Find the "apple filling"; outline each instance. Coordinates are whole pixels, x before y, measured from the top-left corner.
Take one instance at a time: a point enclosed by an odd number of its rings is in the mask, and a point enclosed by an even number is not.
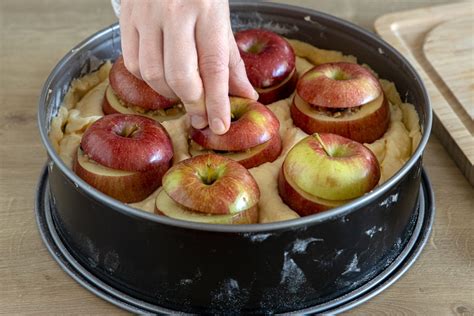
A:
[[[296,93],[294,99],[294,105],[302,112],[308,116],[317,118],[322,119],[339,119],[343,118],[349,120],[356,120],[367,116],[372,114],[376,111],[383,105],[384,101],[384,95],[383,93],[378,97],[374,100],[361,106],[348,108],[335,108],[323,107],[311,105],[305,101]]]
[[[338,118],[339,117],[347,117],[352,115],[356,113],[360,110],[362,106],[346,108],[329,108],[325,107],[311,106],[312,109],[322,115]]]
[[[111,86],[109,85],[106,90],[106,99],[110,106],[117,112],[125,114],[138,114],[152,118],[159,121],[167,120],[171,119],[175,119],[179,117],[185,113],[184,108],[182,104],[178,103],[170,107],[165,109],[161,109],[149,110],[126,102],[119,98],[113,90]]]

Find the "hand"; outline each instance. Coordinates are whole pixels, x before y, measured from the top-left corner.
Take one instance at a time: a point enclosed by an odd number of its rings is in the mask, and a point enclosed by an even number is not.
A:
[[[230,126],[230,113],[229,94],[257,100],[258,95],[248,81],[243,63],[231,29],[228,0],[122,0],[120,22],[122,41],[122,49],[125,65],[130,72],[147,82],[152,88],[165,97],[176,97],[180,98],[190,116],[193,127],[200,129],[205,127],[209,124],[212,131],[217,134],[224,134]]]

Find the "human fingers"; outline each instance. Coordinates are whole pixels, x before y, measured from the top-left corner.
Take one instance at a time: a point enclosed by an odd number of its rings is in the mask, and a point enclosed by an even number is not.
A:
[[[127,70],[137,77],[141,79],[139,63],[138,61],[139,55],[138,51],[139,47],[139,35],[137,30],[132,20],[133,8],[132,2],[124,0],[122,3],[121,12],[119,22],[120,23],[121,39],[122,54],[124,59],[124,63]]]
[[[199,71],[203,81],[207,115],[211,130],[217,134],[224,134],[230,127],[229,79],[229,47],[227,23],[226,18],[228,18],[228,5],[222,5],[227,1],[222,1],[209,9],[206,13],[199,16],[196,25],[196,39],[199,64]]]
[[[195,23],[191,18],[186,19],[174,19],[163,25],[164,68],[165,70],[165,78],[168,85],[181,100],[187,112],[191,119],[192,126],[199,129],[204,128],[207,124],[207,120],[206,109],[204,101],[204,95],[203,84],[199,72],[195,38],[195,31],[194,27]]]
[[[156,23],[151,25],[144,25],[138,28],[140,37],[139,42],[139,60],[140,74],[144,81],[158,93],[168,98],[176,98],[176,95],[168,85],[165,79],[163,48],[163,35],[160,28]]]

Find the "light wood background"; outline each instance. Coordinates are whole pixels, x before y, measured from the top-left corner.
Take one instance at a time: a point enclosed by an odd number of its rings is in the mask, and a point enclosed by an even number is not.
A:
[[[375,23],[375,28],[378,34],[404,55],[418,72],[430,96],[434,116],[433,125],[433,132],[448,151],[470,183],[474,186],[474,39],[474,1],[465,1],[436,6],[386,14],[377,19]]]
[[[48,253],[41,240],[36,227],[33,208],[36,185],[40,171],[47,158],[38,135],[36,117],[37,103],[41,87],[52,68],[63,55],[78,42],[94,32],[114,22],[114,17],[108,0],[82,0],[78,1],[58,0],[0,0],[0,229],[0,313],[9,314],[119,314],[124,312],[89,293],[64,273]],[[402,279],[377,297],[350,312],[352,314],[405,314],[448,315],[453,314],[472,315],[474,311],[474,191],[456,167],[436,138],[432,137],[426,150],[424,161],[435,191],[437,207],[436,221],[431,238],[420,258]],[[300,0],[292,3],[315,8],[353,21],[365,27],[371,28],[376,17],[387,12],[443,2],[423,0],[411,1],[346,1]]]

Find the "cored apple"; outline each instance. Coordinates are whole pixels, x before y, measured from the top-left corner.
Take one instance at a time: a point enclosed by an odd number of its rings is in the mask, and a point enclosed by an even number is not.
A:
[[[390,121],[390,110],[388,102],[384,94],[380,94],[376,99],[360,107],[356,108],[341,109],[340,111],[332,111],[326,108],[315,108],[306,102],[296,93],[290,108],[291,116],[295,125],[308,134],[318,133],[334,133],[356,141],[362,143],[371,143],[382,137],[388,128]]]
[[[110,70],[109,77],[110,85],[115,93],[125,104],[139,107],[148,110],[155,110],[169,108],[180,101],[177,99],[169,99],[159,94],[155,91],[144,81],[137,78],[125,68],[123,57],[119,56]]]
[[[264,104],[268,104],[287,97],[294,91],[295,86],[297,79],[297,75],[295,69],[295,55],[292,47],[284,38],[273,32],[261,29],[250,29],[236,33],[235,38],[242,58],[244,62],[247,74],[249,80],[260,96],[259,101]]]
[[[358,64],[344,62],[320,64],[307,72],[298,81],[297,88],[290,111],[294,124],[310,135],[317,132],[324,133],[334,133],[362,143],[370,143],[382,137],[388,128],[390,121],[390,110],[388,102],[378,81],[371,72]]]
[[[124,105],[124,101],[120,100],[114,92],[111,86],[109,85],[106,90],[102,105],[102,111],[107,115],[120,113],[125,114],[137,114],[145,116],[151,118],[160,122],[176,119],[180,117],[185,113],[184,109],[181,104],[175,104],[169,108],[153,110],[146,110],[142,108],[136,106]]]
[[[264,163],[268,162],[272,162],[277,159],[281,152],[282,146],[280,135],[278,133],[268,141],[260,145],[256,146],[244,151],[234,152],[222,152],[218,154],[220,155],[238,162],[243,166],[248,169],[256,167]],[[211,153],[214,151],[204,149],[203,147],[198,145],[191,140],[189,148],[189,152],[192,157],[209,153]]]
[[[176,219],[209,224],[250,224],[257,223],[258,219],[258,208],[256,205],[241,212],[228,214],[209,214],[190,211],[179,204],[172,200],[164,190],[160,190],[156,199],[155,208],[155,213],[172,218]]]
[[[160,186],[163,174],[167,171],[170,166],[173,155],[172,144],[168,134],[160,123],[148,118],[137,115],[113,114],[99,119],[88,128],[81,139],[81,145],[76,156],[73,168],[76,173],[88,183],[104,193],[126,203],[137,202],[146,197]]]
[[[362,144],[335,134],[320,134],[316,133],[305,138],[296,144],[289,152],[282,166],[284,178],[289,185],[297,192],[303,192],[315,198],[332,201],[344,201],[359,197],[373,189],[377,184],[380,178],[380,166],[374,154]],[[281,195],[288,197],[289,193],[280,191]],[[286,186],[280,184],[280,190]],[[305,199],[320,204],[315,200]],[[328,206],[326,202],[322,205]],[[298,194],[304,198],[303,194]]]
[[[190,135],[195,142],[204,148],[209,149],[223,151],[243,151],[261,144],[268,141],[278,132],[280,124],[273,112],[258,102],[253,100],[235,97],[230,97],[231,113],[231,124],[228,132],[222,135],[214,134],[210,128],[199,129],[191,128]]]
[[[329,108],[343,108],[358,107],[374,100],[383,92],[377,79],[373,76],[371,72],[358,64],[345,62],[337,62],[322,64],[314,67],[305,73],[299,80],[297,84],[297,92],[302,99],[313,106]]]
[[[175,119],[184,114],[184,109],[177,99],[169,99],[159,94],[155,91],[144,81],[137,78],[126,69],[122,55],[116,61],[112,67],[109,74],[109,85],[106,90],[103,101],[102,106],[103,111],[106,115],[118,113],[127,114],[137,114],[152,118],[160,122]]]
[[[260,192],[256,181],[246,169],[238,163],[230,159],[213,154],[207,154],[198,156],[182,161],[170,168],[163,178],[163,189],[169,197],[183,208],[190,211],[205,214],[216,215],[237,214],[250,209],[256,206],[260,197]],[[157,208],[164,212],[160,207]]]
[[[247,168],[252,168],[264,163],[274,161],[279,155],[281,151],[281,139],[279,135],[279,121],[272,111],[257,101],[234,97],[230,98],[232,120],[229,131],[223,135],[214,134],[209,127],[201,130],[191,128],[190,135],[191,139],[189,150],[191,156],[212,152],[225,156],[239,162]]]

